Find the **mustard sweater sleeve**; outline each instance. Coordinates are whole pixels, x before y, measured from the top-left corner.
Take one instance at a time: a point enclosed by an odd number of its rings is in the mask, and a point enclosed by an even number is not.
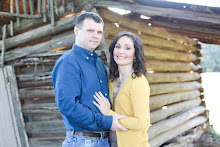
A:
[[[134,115],[133,117],[129,117],[129,115],[127,118],[119,120],[120,124],[123,126],[128,129],[137,130],[144,130],[150,123],[150,117],[149,102],[150,90],[148,82],[145,77],[142,76],[141,78],[136,78],[132,84],[130,91],[130,98],[132,105]],[[117,115],[117,113],[111,110],[108,115]]]

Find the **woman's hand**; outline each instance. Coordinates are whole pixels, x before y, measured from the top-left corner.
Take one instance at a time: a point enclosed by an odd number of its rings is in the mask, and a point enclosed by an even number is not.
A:
[[[94,94],[93,96],[98,103],[97,104],[94,100],[93,103],[99,110],[103,115],[107,115],[111,109],[111,107],[109,101],[106,97],[105,98],[101,92],[96,93],[98,92],[95,92],[95,96]]]

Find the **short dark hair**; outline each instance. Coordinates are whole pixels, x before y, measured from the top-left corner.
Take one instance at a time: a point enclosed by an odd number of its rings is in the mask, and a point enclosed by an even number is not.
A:
[[[81,29],[83,24],[83,21],[88,18],[92,19],[97,23],[102,23],[104,25],[103,19],[97,14],[93,12],[84,12],[80,14],[79,14],[76,19],[75,23],[75,27],[76,26]]]
[[[109,47],[110,59],[110,63],[109,72],[110,80],[113,80],[120,76],[119,75],[118,66],[113,57],[113,53],[115,46],[115,45],[120,38],[124,36],[126,36],[132,39],[134,43],[135,52],[135,56],[136,58],[134,62],[133,63],[133,67],[134,71],[132,75],[133,78],[141,76],[142,74],[146,76],[146,61],[144,55],[143,49],[143,44],[140,38],[135,34],[130,32],[125,32],[125,31],[120,33],[114,38]]]

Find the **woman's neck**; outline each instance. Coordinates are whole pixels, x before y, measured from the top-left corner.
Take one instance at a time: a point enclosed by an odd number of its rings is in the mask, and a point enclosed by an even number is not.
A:
[[[125,78],[126,78],[131,75],[133,71],[134,71],[132,66],[118,66],[119,75],[119,79],[120,81]]]

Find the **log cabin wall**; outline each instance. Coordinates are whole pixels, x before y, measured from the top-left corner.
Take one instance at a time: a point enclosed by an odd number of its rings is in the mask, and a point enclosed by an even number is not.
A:
[[[49,146],[60,146],[65,137],[65,128],[60,113],[57,108],[54,99],[54,92],[52,83],[51,72],[57,59],[69,49],[74,42],[74,34],[73,32],[74,20],[81,10],[96,11],[101,15],[105,22],[104,33],[105,35],[102,44],[97,51],[103,61],[107,64],[109,58],[107,49],[113,37],[122,31],[129,31],[137,34],[142,40],[144,44],[144,53],[146,58],[147,70],[147,77],[150,84],[151,92],[150,100],[151,120],[151,125],[148,131],[150,145],[153,147],[170,144],[177,145],[190,144],[200,136],[206,127],[207,116],[205,114],[205,106],[201,94],[202,93],[200,75],[202,71],[200,65],[200,45],[195,41],[184,36],[168,32],[162,28],[156,28],[150,26],[142,20],[138,21],[133,13],[123,16],[97,5],[95,10],[87,5],[85,5],[86,1],[74,3],[74,9],[72,9],[72,1],[58,2],[58,7],[54,14],[54,22],[51,21],[51,15],[46,16],[46,22],[44,17],[37,20],[33,19],[20,19],[20,28],[15,28],[18,22],[14,22],[14,36],[7,35],[5,43],[5,64],[14,66],[17,79],[19,96],[22,106],[22,111],[25,122],[25,130],[28,135],[30,147]],[[6,28],[8,35],[10,30],[9,24]]]

